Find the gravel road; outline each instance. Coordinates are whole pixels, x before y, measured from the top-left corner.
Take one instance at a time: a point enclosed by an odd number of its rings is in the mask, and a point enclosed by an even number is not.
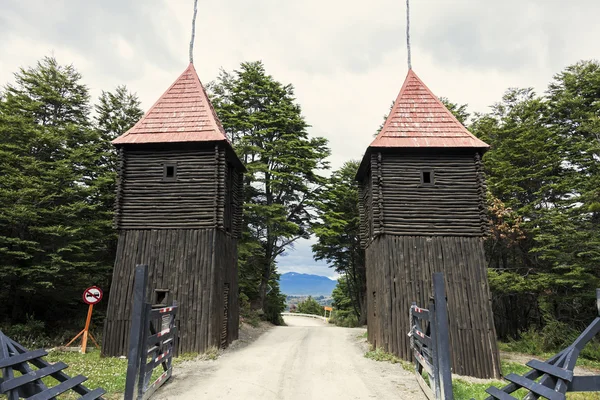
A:
[[[174,379],[156,394],[159,399],[184,399],[289,400],[304,400],[393,399],[420,400],[425,398],[411,373],[402,369],[399,365],[374,361],[364,357],[364,345],[359,337],[365,329],[340,328],[328,325],[319,320],[302,317],[285,317],[288,326],[272,328],[248,346],[225,352],[218,360],[189,362],[177,367]]]

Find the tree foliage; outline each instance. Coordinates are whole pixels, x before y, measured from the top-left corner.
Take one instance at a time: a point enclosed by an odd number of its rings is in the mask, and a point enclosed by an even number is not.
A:
[[[330,320],[339,326],[350,327],[354,327],[364,325],[365,321],[359,321],[360,315],[357,315],[356,308],[356,300],[351,295],[352,292],[349,286],[349,279],[347,275],[339,276],[337,284],[332,293],[334,311]]]
[[[307,299],[299,303],[297,307],[297,312],[300,313],[315,315],[320,315],[321,317],[324,313],[324,308],[315,300],[310,295]]]
[[[600,270],[598,266],[600,251],[598,200],[600,147],[598,117],[600,113],[600,65],[596,62],[580,62],[555,75],[545,95],[539,96],[531,89],[509,89],[501,101],[493,106],[490,113],[476,116],[471,130],[492,146],[484,158],[491,198],[490,213],[493,222],[492,233],[486,243],[492,289],[496,298],[517,295],[538,298],[539,312],[515,327],[524,330],[530,324],[553,326],[557,323],[580,327],[587,323],[594,313],[594,289],[600,282]],[[506,318],[516,318],[517,310],[507,310]]]
[[[315,259],[320,260],[325,260],[339,273],[345,276],[343,288],[347,291],[346,295],[351,301],[352,310],[356,318],[362,323],[366,323],[366,285],[365,254],[360,245],[360,218],[358,208],[358,184],[355,178],[359,165],[359,161],[348,161],[338,170],[332,174],[318,201],[319,221],[315,224],[314,231],[318,241],[312,246]]]
[[[6,85],[0,95],[0,306],[1,322],[20,323],[43,320],[51,327],[72,320],[86,310],[78,306],[83,288],[95,284],[108,289],[112,268],[116,238],[112,225],[112,215],[114,203],[114,166],[112,149],[108,140],[131,126],[130,119],[124,124],[119,115],[131,112],[139,116],[139,102],[122,88],[117,90],[117,96],[127,96],[134,106],[129,108],[117,103],[104,103],[112,94],[103,92],[95,122],[90,115],[92,109],[88,89],[81,81],[81,76],[72,65],[60,65],[54,58],[46,57],[32,67],[22,69],[15,74],[14,84]],[[103,116],[111,115],[114,126],[109,136]]]
[[[328,168],[326,159],[329,154],[326,138],[311,138],[307,132],[308,126],[295,99],[292,84],[284,85],[267,74],[261,62],[241,63],[240,69],[230,73],[222,71],[217,80],[208,86],[215,109],[236,151],[248,169],[245,179],[244,237],[240,245],[240,262],[241,286],[252,302],[259,308],[265,308],[269,283],[275,275],[277,257],[283,254],[297,239],[309,237],[314,219],[313,205],[325,180],[317,171]]]
[[[34,67],[20,70],[15,76],[15,83],[5,86],[0,103],[0,208],[0,302],[5,308],[1,314],[13,322],[23,322],[27,314],[46,320],[66,317],[65,311],[73,307],[86,285],[95,284],[106,285],[111,266],[107,252],[112,232],[106,215],[98,212],[98,196],[97,179],[103,173],[98,164],[102,154],[101,138],[88,119],[90,109],[88,88],[80,82],[81,76],[72,65],[60,66],[54,58],[44,58]]]

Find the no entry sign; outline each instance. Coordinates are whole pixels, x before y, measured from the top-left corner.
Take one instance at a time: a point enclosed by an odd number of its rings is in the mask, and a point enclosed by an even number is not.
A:
[[[83,301],[88,304],[93,305],[99,303],[102,298],[103,294],[102,290],[98,287],[94,286],[91,287],[86,289],[83,294]]]

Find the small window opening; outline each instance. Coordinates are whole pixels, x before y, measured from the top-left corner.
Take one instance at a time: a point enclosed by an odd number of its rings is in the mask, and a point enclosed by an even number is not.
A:
[[[167,303],[169,291],[168,289],[155,289],[154,292],[154,304],[157,305],[166,305]]]
[[[176,180],[177,174],[177,169],[175,164],[164,164],[163,177],[164,180]]]
[[[429,170],[422,170],[421,173],[421,184],[424,185],[434,185],[434,176],[433,171]]]

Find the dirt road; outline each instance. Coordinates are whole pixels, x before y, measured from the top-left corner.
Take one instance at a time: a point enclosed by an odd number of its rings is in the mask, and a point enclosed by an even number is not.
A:
[[[188,399],[285,400],[296,400],[401,399],[419,400],[424,398],[412,374],[404,370],[398,365],[375,361],[365,358],[359,337],[365,330],[329,326],[319,320],[300,317],[286,317],[287,327],[275,327],[246,347],[227,352],[216,361],[187,363],[156,396],[161,399]]]

